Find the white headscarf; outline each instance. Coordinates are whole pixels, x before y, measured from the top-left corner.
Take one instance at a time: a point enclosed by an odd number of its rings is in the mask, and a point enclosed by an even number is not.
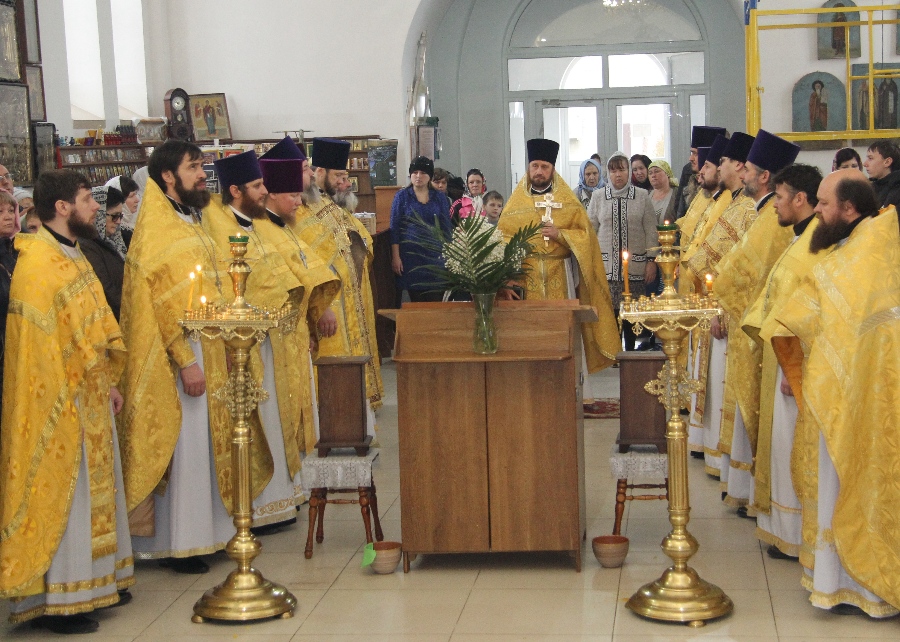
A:
[[[138,185],[138,194],[139,200],[134,212],[130,212],[127,205],[123,206],[123,215],[122,226],[132,230],[134,229],[140,208],[140,204],[146,183],[149,177],[148,168],[145,166],[138,169],[131,177]],[[104,187],[112,187],[122,192],[120,181],[121,176],[116,176],[105,183]],[[129,194],[123,194],[126,198]]]

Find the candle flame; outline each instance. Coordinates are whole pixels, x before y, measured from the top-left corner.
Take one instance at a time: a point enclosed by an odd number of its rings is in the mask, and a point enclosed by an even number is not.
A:
[[[206,302],[207,300],[205,296],[201,296],[200,299],[200,301],[202,305],[206,305]]]
[[[668,220],[664,220],[664,225],[668,226],[669,224],[670,226],[670,221]]]
[[[713,279],[712,275],[708,273],[707,273],[705,278],[707,283],[712,283]]]
[[[196,271],[197,273],[201,273],[202,271],[202,266],[198,264],[197,266],[196,264]]]
[[[627,250],[625,251],[623,251],[622,254],[623,259],[627,261],[629,257],[629,254]]]
[[[196,279],[194,271],[189,273],[189,278],[192,280]]]

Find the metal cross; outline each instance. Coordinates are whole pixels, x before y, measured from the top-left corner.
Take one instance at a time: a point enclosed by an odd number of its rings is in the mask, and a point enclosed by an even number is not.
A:
[[[552,210],[562,208],[562,202],[554,202],[552,193],[547,193],[544,201],[535,202],[535,207],[538,208],[544,207],[545,211],[541,218],[541,222],[553,225]],[[544,236],[545,246],[547,245],[550,237]]]

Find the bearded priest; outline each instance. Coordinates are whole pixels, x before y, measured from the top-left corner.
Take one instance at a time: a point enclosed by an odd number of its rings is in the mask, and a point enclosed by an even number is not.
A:
[[[528,171],[511,195],[500,216],[498,227],[507,240],[521,228],[543,220],[542,236],[535,244],[535,254],[526,260],[525,265],[529,271],[525,284],[525,299],[536,300],[579,299],[582,304],[596,307],[599,321],[581,324],[587,372],[592,373],[612,365],[621,345],[598,239],[583,207],[575,194],[554,169],[560,145],[549,139],[532,139],[527,142],[528,158]]]

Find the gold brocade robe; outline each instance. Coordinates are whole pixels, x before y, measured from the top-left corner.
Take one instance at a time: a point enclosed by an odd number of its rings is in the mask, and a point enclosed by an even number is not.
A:
[[[720,273],[714,285],[714,290],[725,313],[730,321],[725,377],[726,399],[734,399],[729,411],[724,409],[718,448],[720,452],[731,454],[734,428],[734,404],[738,405],[750,441],[752,454],[756,453],[761,387],[762,349],[758,343],[741,330],[741,321],[764,287],[769,273],[779,257],[789,245],[793,236],[792,228],[780,226],[774,204],[774,197],[770,197],[763,205],[758,214],[737,242],[715,268]],[[767,403],[773,403],[773,386],[763,390]],[[753,462],[733,462],[742,467]],[[720,223],[726,222],[724,215]]]
[[[875,217],[859,223],[842,246],[836,247],[813,268],[811,274],[776,317],[786,330],[798,338],[808,356],[802,369],[802,404],[807,430],[822,434],[840,482],[830,532],[821,534],[822,539],[833,541],[843,567],[854,580],[892,606],[900,609],[900,480],[900,365],[900,236],[896,209],[888,207]],[[811,545],[804,528],[804,547]]]
[[[547,194],[532,196],[527,175],[521,180],[504,207],[497,226],[507,240],[521,228],[540,221],[543,213],[535,204],[550,194],[555,202],[562,203],[562,208],[552,210],[554,225],[559,231],[559,238],[545,244],[540,237],[535,244],[535,254],[527,258],[523,265],[529,271],[526,281],[527,299],[538,300],[568,299],[566,270],[564,260],[573,255],[580,273],[578,295],[581,304],[592,306],[596,309],[599,318],[598,322],[582,323],[582,335],[588,370],[592,373],[607,367],[613,363],[621,345],[598,240],[584,208],[570,188],[558,174],[554,173],[552,188]]]
[[[117,551],[117,528],[115,510],[114,458],[109,393],[124,369],[124,342],[97,276],[83,255],[72,259],[45,227],[34,234],[19,234],[14,243],[20,253],[11,286],[6,338],[3,415],[0,449],[0,597],[14,597],[45,592],[44,578],[66,529],[82,453],[82,439],[86,440],[91,508],[91,552],[95,560]]]
[[[231,257],[222,255],[201,225],[187,223],[180,218],[162,191],[153,180],[148,180],[142,200],[140,214],[126,260],[122,298],[121,327],[129,350],[122,382],[125,403],[118,425],[124,480],[129,512],[157,490],[163,492],[166,473],[182,426],[182,409],[176,383],[180,370],[195,362],[191,346],[179,322],[190,305],[191,286],[188,275],[199,264],[205,276],[193,292],[194,306],[204,294],[210,303],[223,304],[231,282],[222,281],[220,290],[214,276],[220,262]],[[230,513],[232,505],[231,417],[223,405],[210,403],[212,393],[225,385],[227,378],[224,341],[201,338],[213,453],[221,498]],[[255,477],[251,493],[255,497],[264,489],[269,477]],[[253,460],[254,470],[265,470],[266,462]],[[259,431],[252,430],[254,439]]]
[[[725,189],[719,194],[718,198],[713,200],[703,212],[697,222],[692,234],[689,239],[682,239],[682,247],[684,247],[681,258],[681,277],[687,276],[686,264],[697,252],[722,215],[731,205],[735,197],[730,190]],[[692,274],[689,278],[698,279],[697,274]],[[704,272],[700,277],[706,277]]]
[[[714,202],[712,195],[706,189],[700,189],[691,202],[685,216],[675,221],[681,232],[681,241],[684,245],[688,244],[694,233],[698,224],[706,211]]]
[[[743,331],[760,343],[762,350],[762,360],[759,421],[754,469],[755,491],[753,508],[765,514],[771,514],[771,457],[775,385],[777,380],[778,361],[772,345],[772,338],[779,325],[776,317],[794,292],[822,257],[824,253],[812,254],[809,250],[810,240],[819,223],[819,219],[814,216],[801,235],[796,238],[776,262],[769,274],[765,286],[745,315],[743,321]],[[791,467],[795,491],[802,503],[800,480],[803,474],[803,467],[799,466],[801,459],[809,459],[800,455],[796,447],[792,452]],[[798,430],[803,417],[798,414]],[[799,401],[799,388],[795,396]],[[796,445],[803,440],[795,440]],[[767,389],[773,391],[767,394]]]
[[[280,227],[267,218],[254,220],[252,236],[256,235],[269,251],[277,252],[294,277],[302,285],[302,296],[290,302],[298,312],[297,328],[282,339],[281,344],[287,358],[279,356],[279,348],[273,343],[277,373],[276,382],[280,414],[285,437],[285,448],[288,449],[288,433],[294,435],[293,449],[301,454],[313,452],[316,441],[311,390],[309,383],[311,375],[309,355],[310,330],[340,292],[340,281],[314,252],[286,226]]]
[[[380,371],[379,354],[375,330],[375,313],[369,271],[373,256],[373,240],[363,224],[353,215],[336,204],[326,195],[322,195],[320,201],[298,207],[292,229],[333,271],[341,280],[341,290],[329,306],[337,318],[338,330],[332,337],[319,337],[315,357],[336,356],[370,356],[371,360],[366,366],[366,394],[372,410],[377,410],[382,404],[384,390]]]

